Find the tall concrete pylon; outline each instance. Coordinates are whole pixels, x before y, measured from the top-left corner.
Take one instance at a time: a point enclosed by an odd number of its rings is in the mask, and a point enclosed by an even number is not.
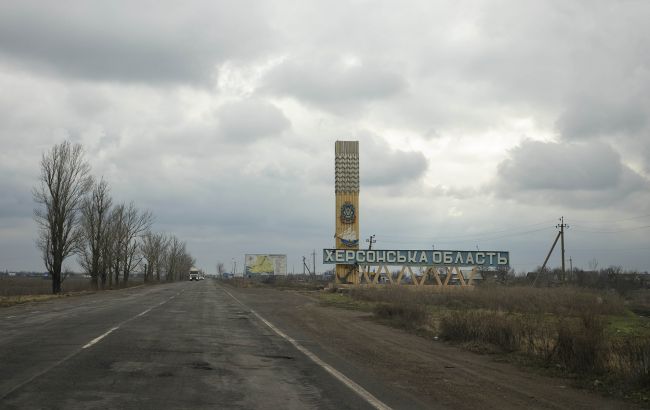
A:
[[[336,204],[335,219],[336,233],[336,249],[358,250],[359,246],[359,151],[359,141],[335,141],[335,184]],[[359,283],[359,276],[358,267],[354,266],[336,264],[336,283],[344,283],[355,284]]]

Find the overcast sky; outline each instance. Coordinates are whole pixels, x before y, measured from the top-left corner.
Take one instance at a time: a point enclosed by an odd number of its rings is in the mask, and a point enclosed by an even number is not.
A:
[[[0,2],[0,270],[45,270],[35,245],[32,188],[37,182],[41,153],[66,139],[84,144],[94,174],[108,180],[115,201],[129,201],[156,214],[155,230],[179,235],[204,270],[213,273],[219,260],[229,269],[234,258],[240,267],[245,253],[287,253],[290,270],[302,271],[302,256],[334,246],[334,141],[360,140],[361,172],[360,222],[362,239],[376,233],[377,248],[510,250],[512,266],[520,273],[541,265],[554,238],[560,215],[570,226],[566,235],[567,254],[577,267],[620,265],[627,269],[650,270],[650,1],[278,1],[268,2],[246,1],[68,1],[56,4],[25,0]],[[550,265],[560,265],[557,252]]]

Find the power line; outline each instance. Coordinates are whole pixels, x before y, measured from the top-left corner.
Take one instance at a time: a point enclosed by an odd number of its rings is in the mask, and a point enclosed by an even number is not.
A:
[[[478,242],[491,240],[524,235],[532,233],[544,231],[549,230],[554,228],[552,227],[545,227],[543,228],[518,232],[503,235],[480,237],[469,237],[468,239],[456,240],[451,240],[443,238],[439,239],[435,239],[437,243],[455,243],[474,242]],[[423,241],[394,241],[396,240],[384,239],[382,236],[382,241],[388,243],[407,244],[411,244],[420,243]]]
[[[650,251],[650,246],[646,247],[638,248],[571,248],[570,247],[571,251],[578,252],[623,252],[634,251],[645,250]]]
[[[547,220],[536,223],[523,225],[506,229],[494,231],[487,231],[469,234],[457,235],[444,237],[440,238],[436,238],[437,241],[449,242],[457,239],[466,238],[475,239],[484,236],[488,236],[512,231],[516,231],[520,229],[525,228],[547,224],[555,222],[555,219],[551,220]],[[425,239],[431,238],[431,235],[411,235],[403,236],[405,235],[395,236],[383,235],[379,235],[384,241],[384,238],[402,238]]]
[[[640,215],[624,218],[621,219],[608,221],[607,223],[612,223],[621,222],[625,221],[650,217],[650,214],[643,214],[645,215]],[[574,222],[581,223],[601,223],[604,221],[600,220],[582,220],[578,219]]]
[[[574,230],[579,232],[594,233],[611,234],[615,233],[626,232],[644,229],[650,228],[650,225],[644,225],[646,226],[642,226],[630,228],[626,228],[615,230],[602,231],[585,229],[575,228],[574,226]]]

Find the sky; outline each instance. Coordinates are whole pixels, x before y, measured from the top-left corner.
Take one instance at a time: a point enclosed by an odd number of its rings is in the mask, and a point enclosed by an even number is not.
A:
[[[541,265],[556,235],[560,216],[568,225],[565,251],[573,266],[585,269],[618,265],[627,270],[650,271],[650,1],[334,1],[110,1],[67,1],[54,6],[41,1],[2,1],[0,9],[0,270],[45,270],[37,248],[32,189],[38,182],[40,155],[65,139],[83,145],[94,176],[107,179],[115,202],[130,202],[155,214],[154,230],[177,235],[207,273],[214,273],[218,262],[241,269],[245,253],[287,253],[289,271],[302,272],[302,257],[316,250],[318,271],[323,271],[321,249],[335,247],[334,141],[359,140],[361,185],[359,213],[362,247],[373,233],[377,249],[508,250],[514,270],[527,273]],[[556,249],[549,266],[561,265]],[[75,269],[74,256],[65,265]]]

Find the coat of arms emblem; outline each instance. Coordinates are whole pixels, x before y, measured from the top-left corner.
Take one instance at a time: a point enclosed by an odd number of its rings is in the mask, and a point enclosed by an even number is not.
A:
[[[355,208],[353,204],[349,202],[345,202],[341,207],[340,218],[341,222],[345,224],[351,224],[355,222],[356,215],[355,210]]]

